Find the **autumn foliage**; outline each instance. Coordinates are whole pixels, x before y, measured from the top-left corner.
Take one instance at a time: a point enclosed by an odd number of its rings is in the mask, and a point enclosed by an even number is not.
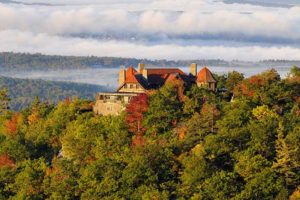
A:
[[[12,117],[11,119],[6,121],[5,124],[6,133],[11,136],[12,136],[16,135],[17,131],[18,125],[21,119],[21,115],[19,113],[15,113]]]
[[[56,106],[37,101],[34,105],[19,112],[10,110],[0,113],[0,199],[157,199],[225,199],[246,200],[254,199],[265,200],[278,199],[288,199],[295,200],[300,198],[300,98],[300,83],[279,79],[277,73],[271,70],[245,79],[238,73],[222,77],[224,84],[218,86],[221,90],[213,91],[194,85],[190,87],[182,88],[175,84],[166,84],[159,89],[133,97],[122,114],[117,116],[111,115],[104,116],[93,114],[88,100],[74,99],[67,99]],[[293,78],[300,77],[300,68],[293,74]],[[174,75],[168,79],[176,83],[178,77]]]
[[[126,108],[126,122],[128,126],[130,132],[134,133],[138,135],[142,135],[145,130],[142,126],[143,115],[148,109],[148,96],[145,94],[140,94],[140,95],[133,97],[132,98]]]
[[[1,155],[0,156],[0,169],[4,167],[9,167],[11,168],[15,166],[15,164],[13,160],[12,160],[8,154],[3,154]]]

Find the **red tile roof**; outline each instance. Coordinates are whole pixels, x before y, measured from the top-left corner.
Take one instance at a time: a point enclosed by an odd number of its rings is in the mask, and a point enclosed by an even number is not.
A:
[[[180,80],[180,81],[184,81],[180,75],[178,74],[169,74],[169,76],[168,74],[165,82],[168,83],[172,83],[172,82]]]
[[[183,75],[184,75],[184,72],[181,72],[183,71],[177,68],[149,68],[151,69],[147,69],[148,75],[163,75],[177,73]]]
[[[132,67],[134,66],[131,66],[126,70],[125,83],[138,83],[138,79],[137,81],[135,74],[137,74],[137,71]]]
[[[184,75],[186,74],[179,69],[177,68],[148,68],[147,71],[147,76],[148,76],[147,80],[149,85],[152,86],[162,86],[165,82],[167,78],[168,78],[170,74],[175,74]]]
[[[202,68],[204,69],[201,69],[197,76],[197,82],[217,82],[213,76],[210,70],[206,67]]]

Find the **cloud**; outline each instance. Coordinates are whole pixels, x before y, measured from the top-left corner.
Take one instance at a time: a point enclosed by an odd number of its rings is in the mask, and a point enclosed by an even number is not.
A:
[[[177,59],[204,58],[216,58],[254,60],[267,59],[299,59],[300,37],[300,7],[282,8],[270,8],[252,5],[234,4],[225,4],[220,1],[206,0],[136,0],[132,1],[126,0],[90,0],[86,1],[78,0],[64,0],[65,6],[50,6],[10,4],[0,4],[0,51],[37,52],[49,54],[110,56]],[[21,0],[26,3],[46,3],[46,0]],[[53,5],[62,1],[53,0]]]
[[[42,33],[66,35],[79,34],[117,34],[121,35],[125,33],[144,35],[155,34],[164,34],[170,37],[174,36],[189,35],[214,34],[241,34],[247,36],[259,36],[279,38],[285,38],[300,39],[300,27],[296,25],[300,23],[300,7],[296,7],[274,11],[267,10],[257,11],[250,10],[251,13],[246,14],[232,10],[217,9],[212,12],[203,12],[201,8],[182,12],[174,12],[166,10],[146,10],[138,12],[126,11],[126,7],[121,9],[101,9],[94,6],[74,7],[42,7],[34,6],[30,7],[26,6],[13,6],[0,4],[0,30],[15,29],[25,31],[30,31],[36,33]]]
[[[300,48],[284,47],[261,47],[257,46],[237,47],[213,46],[196,46],[192,45],[188,46],[172,45],[174,44],[162,45],[158,44],[149,46],[143,44],[112,40],[108,41],[79,38],[73,38],[57,36],[53,36],[45,34],[34,34],[29,32],[11,31],[0,31],[0,38],[5,38],[5,40],[0,41],[0,51],[6,51],[40,53],[54,55],[69,55],[88,56],[92,55],[101,56],[126,57],[157,59],[168,59],[172,60],[183,59],[221,59],[230,60],[237,59],[251,61],[270,59],[296,59],[300,60]]]

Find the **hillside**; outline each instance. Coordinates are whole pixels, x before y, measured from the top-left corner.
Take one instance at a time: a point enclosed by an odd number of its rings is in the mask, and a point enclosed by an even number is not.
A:
[[[248,78],[237,72],[233,72],[221,78],[228,92],[217,93],[195,86],[186,90],[179,84],[167,84],[159,90],[147,95],[143,94],[132,99],[121,116],[97,116],[85,108],[90,105],[87,100],[70,99],[59,102],[56,106],[37,101],[19,113],[5,109],[6,96],[5,91],[0,91],[0,199],[110,199],[157,200],[178,199],[221,200],[288,199],[295,200],[300,198],[300,148],[300,68],[294,67],[288,78],[282,80],[276,70],[269,70]]]
[[[5,87],[9,88],[9,95],[11,99],[10,105],[11,109],[15,110],[19,110],[26,107],[32,103],[37,96],[43,101],[47,101],[51,103],[55,103],[64,99],[70,97],[70,98],[76,96],[80,98],[85,98],[93,100],[94,96],[96,92],[106,91],[109,89],[104,86],[83,84],[62,82],[47,81],[41,80],[20,79],[4,77],[0,76],[0,88]]]
[[[0,71],[4,71],[11,70],[9,71],[21,70],[50,70],[73,69],[100,68],[118,68],[122,65],[129,66],[131,65],[136,66],[141,62],[145,63],[147,66],[154,67],[173,67],[188,66],[192,63],[198,63],[199,65],[233,67],[243,67],[264,66],[262,67],[271,66],[287,66],[300,65],[300,61],[276,60],[269,60],[257,62],[249,62],[233,60],[234,61],[226,61],[217,59],[215,60],[206,60],[202,59],[196,60],[180,60],[176,61],[168,60],[153,60],[141,59],[127,58],[105,57],[98,57],[92,56],[88,57],[72,56],[54,56],[38,54],[17,53],[7,52],[2,52],[0,55]]]

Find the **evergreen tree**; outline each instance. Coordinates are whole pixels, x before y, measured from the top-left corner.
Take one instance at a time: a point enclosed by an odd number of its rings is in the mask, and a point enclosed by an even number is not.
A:
[[[10,98],[8,96],[8,89],[5,87],[1,89],[0,92],[0,114],[9,109],[9,105],[8,104],[10,100]]]
[[[276,170],[276,171],[284,176],[287,188],[289,188],[294,185],[297,178],[298,178],[296,172],[295,174],[295,170],[298,170],[300,166],[296,161],[292,159],[291,154],[294,153],[289,146],[285,140],[284,127],[282,122],[280,122],[279,125],[277,132],[276,149],[276,160],[273,164],[272,168]]]

